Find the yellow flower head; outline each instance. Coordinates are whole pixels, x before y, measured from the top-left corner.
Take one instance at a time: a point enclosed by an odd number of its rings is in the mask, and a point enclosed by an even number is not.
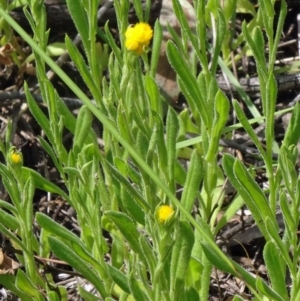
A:
[[[174,214],[174,209],[171,207],[167,205],[163,205],[158,208],[157,213],[158,221],[163,224],[167,222],[167,221],[171,219],[171,218]]]
[[[21,152],[16,149],[16,147],[11,147],[8,154],[8,160],[11,165],[15,166],[19,166],[23,164],[23,157]]]
[[[137,24],[132,26],[129,26],[125,33],[126,40],[125,43],[125,47],[130,51],[134,52],[134,53],[139,55],[143,54],[149,45],[151,40],[153,36],[153,31],[150,26],[150,25],[146,23],[141,22]]]

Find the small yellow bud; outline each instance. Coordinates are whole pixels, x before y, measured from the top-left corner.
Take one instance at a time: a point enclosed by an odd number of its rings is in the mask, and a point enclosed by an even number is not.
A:
[[[11,147],[9,151],[8,156],[7,158],[9,163],[13,166],[19,166],[23,165],[23,157],[21,152],[16,149],[16,147]]]
[[[157,213],[158,221],[163,224],[170,220],[173,217],[174,213],[174,209],[171,207],[167,205],[163,205],[158,208]]]

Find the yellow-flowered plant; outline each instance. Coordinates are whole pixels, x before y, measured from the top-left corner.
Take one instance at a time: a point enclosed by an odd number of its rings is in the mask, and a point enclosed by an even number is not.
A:
[[[164,206],[160,206],[157,211],[157,215],[158,221],[162,224],[164,224],[172,218],[174,214],[174,209],[168,205],[162,205]]]
[[[153,36],[153,31],[149,24],[141,22],[137,24],[129,26],[125,33],[126,40],[125,43],[125,47],[130,51],[138,55],[140,55],[147,51],[147,49]]]

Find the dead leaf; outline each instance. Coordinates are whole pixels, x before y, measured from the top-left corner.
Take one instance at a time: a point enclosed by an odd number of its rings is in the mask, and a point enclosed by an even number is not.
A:
[[[9,43],[6,43],[5,45],[0,48],[0,63],[6,66],[9,65],[13,64],[13,62],[11,54],[14,50],[13,46]]]
[[[15,270],[19,268],[20,264],[15,261],[9,257],[5,254],[3,252],[1,247],[0,250],[0,274],[14,274]]]

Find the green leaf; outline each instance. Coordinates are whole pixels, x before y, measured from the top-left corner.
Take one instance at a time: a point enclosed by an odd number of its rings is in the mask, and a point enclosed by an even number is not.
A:
[[[230,204],[216,226],[214,230],[214,233],[217,234],[231,219],[236,213],[244,204],[243,198],[239,195],[230,203]]]
[[[201,61],[200,47],[198,45],[196,36],[193,34],[184,10],[180,1],[178,0],[172,0],[172,1],[174,12],[178,20],[179,21],[184,34],[186,36],[187,40],[191,42],[193,46],[193,49],[196,53],[200,61]],[[190,7],[191,11],[189,13],[192,17],[194,12],[193,13],[192,7]]]
[[[20,269],[19,268],[17,273],[16,280],[16,287],[21,291],[32,297],[35,300],[44,300],[44,299],[38,288],[34,285],[24,272]]]
[[[145,75],[145,88],[149,99],[150,107],[151,110],[156,112],[160,116],[162,116],[162,109],[159,91],[157,84],[153,78],[148,75]]]
[[[296,276],[296,272],[295,267],[292,262],[291,257],[290,259],[289,253],[282,241],[279,235],[277,224],[275,225],[268,217],[265,222],[267,230],[270,236],[273,240],[278,250],[277,252],[279,252],[282,257],[285,261],[289,268],[293,278],[294,277]]]
[[[123,66],[123,61],[121,53],[121,51],[118,47],[116,43],[114,38],[113,37],[110,32],[110,30],[108,26],[108,22],[107,22],[104,27],[107,39],[110,46],[111,47],[117,61],[120,66]]]
[[[79,51],[67,35],[65,39],[66,46],[68,50],[70,56],[72,60],[75,64],[79,71],[83,79],[87,86],[90,90],[92,94],[95,99],[100,100],[102,98],[99,90],[95,84],[94,80],[90,72],[89,68],[86,64],[85,61]],[[100,103],[102,102],[98,101],[97,104],[102,104]],[[104,110],[104,106],[100,108]]]
[[[89,263],[94,267],[95,267],[102,278],[106,277],[106,274],[103,267],[101,265],[88,251],[82,244],[79,244],[74,241],[72,241],[71,244],[72,248],[77,255],[82,259],[88,263]]]
[[[286,195],[285,191],[281,191],[280,196],[280,208],[281,208],[284,219],[285,227],[285,231],[287,231],[288,236],[291,243],[293,243],[294,240],[297,240],[297,235],[296,235],[298,227],[297,228],[296,223],[293,218],[291,214],[290,208],[290,205],[286,196]]]
[[[22,167],[22,176],[24,179],[25,180],[31,177],[35,180],[34,181],[36,188],[49,192],[56,193],[60,195],[64,198],[71,204],[72,204],[72,202],[68,195],[61,189],[57,186],[51,182],[42,177],[40,174],[33,170],[25,167]]]
[[[186,274],[189,264],[192,250],[194,242],[194,234],[192,229],[190,225],[187,221],[180,221],[177,235],[175,244],[173,248],[172,256],[171,261],[171,292],[172,300],[182,300],[184,291],[184,285]]]
[[[144,301],[150,301],[146,294],[143,290],[141,284],[137,279],[136,281],[136,276],[134,272],[131,272],[130,275],[129,280],[129,284],[130,290],[135,300]]]
[[[184,88],[184,91],[182,91],[187,98],[191,101],[193,106],[197,109],[197,113],[201,116],[206,127],[208,127],[209,121],[208,123],[207,106],[206,101],[202,97],[202,95],[199,89],[197,80],[193,75],[187,64],[182,57],[182,56],[178,49],[172,41],[168,41],[166,46],[167,50],[167,55],[170,63],[176,72],[179,77]]]
[[[256,284],[256,286],[259,292],[263,294],[265,296],[269,298],[269,300],[280,301],[285,301],[285,299],[284,299],[268,286],[261,278],[262,277],[257,277]]]
[[[7,228],[14,232],[15,231],[19,228],[19,223],[18,219],[17,219],[13,216],[5,211],[1,209],[0,208],[1,223]]]
[[[35,119],[39,124],[51,142],[55,141],[54,140],[53,134],[50,128],[50,124],[48,119],[39,107],[35,100],[33,98],[29,90],[27,83],[25,81],[24,85],[24,89],[26,96],[28,106],[31,112]]]
[[[145,226],[145,213],[143,209],[137,204],[135,200],[129,192],[122,186],[121,189],[121,193],[122,203],[124,207],[128,212],[133,220]]]
[[[237,0],[237,12],[242,13],[251,14],[254,18],[256,15],[256,11],[253,4],[248,0]]]
[[[62,172],[62,168],[58,160],[57,156],[53,150],[53,149],[50,145],[43,137],[39,137],[39,141],[43,148],[51,158],[57,169],[61,174]]]
[[[45,230],[50,233],[63,239],[68,242],[74,242],[80,245],[82,245],[81,241],[76,235],[59,224],[46,215],[42,213],[38,212],[36,215],[36,220],[39,225]]]
[[[274,242],[268,241],[270,242],[267,242],[264,248],[263,253],[264,258],[267,269],[272,285],[273,288],[279,296],[280,296],[285,300],[289,300],[288,294],[286,286],[286,266],[281,255]]]
[[[253,40],[247,27],[247,26],[246,22],[243,22],[242,26],[243,34],[254,55],[257,66],[257,69],[261,78],[260,84],[261,88],[265,88],[262,86],[266,83],[267,75],[267,69],[265,60],[264,55],[264,47],[262,52],[261,52],[263,40],[262,37],[261,29],[257,26],[254,30],[254,36]],[[258,45],[255,44],[258,43]]]
[[[0,276],[0,284],[1,284],[8,290],[17,296],[23,301],[32,301],[32,297],[24,292],[20,290],[14,285],[16,277],[13,275],[7,274],[3,274],[1,275]]]
[[[227,98],[223,93],[223,92],[219,90],[215,98],[215,101],[214,116],[212,133],[211,135],[209,148],[208,152],[206,156],[206,161],[211,162],[215,160],[217,155],[219,144],[219,142],[220,138],[225,126],[228,119],[229,112],[230,106],[229,102]]]
[[[236,112],[238,118],[244,128],[247,132],[250,137],[255,144],[259,151],[262,157],[264,158],[265,162],[268,162],[267,159],[266,153],[262,145],[253,129],[250,124],[245,114],[240,107],[239,103],[238,102],[234,100],[233,103],[234,108]]]
[[[91,127],[92,125],[92,115],[89,109],[84,105],[81,108],[78,115],[76,125],[74,137],[74,149],[75,155],[79,153],[84,145],[89,133],[92,129]]]
[[[289,122],[289,124],[284,137],[283,144],[287,146],[288,147],[291,145],[296,145],[300,138],[300,130],[299,132],[300,124],[300,104],[298,103],[297,103],[294,108],[293,111],[292,116]]]
[[[81,1],[66,0],[67,6],[68,6],[68,10],[71,16],[83,43],[86,52],[89,52],[90,47],[89,46],[89,34],[88,36],[89,31],[87,14],[86,14],[85,10]]]
[[[174,162],[176,159],[176,139],[178,128],[178,118],[176,112],[170,107],[169,107],[166,124],[166,142],[167,154],[168,162],[167,160],[168,172],[168,176],[169,186],[173,191],[173,187],[175,190],[174,173]]]
[[[223,157],[223,161],[222,163],[224,171],[231,183],[244,200],[251,212],[259,228],[266,239],[268,239],[269,235],[267,231],[264,223],[264,219],[268,216],[273,216],[268,205],[265,197],[261,189],[248,172],[242,164],[242,163],[235,159],[231,156],[226,153]]]
[[[226,30],[226,23],[225,18],[223,12],[219,7],[217,11],[218,16],[217,21],[217,31],[216,40],[214,44],[213,54],[211,66],[211,75],[214,76],[215,76],[218,65],[218,60],[222,46],[223,41],[224,41]]]
[[[147,264],[146,260],[141,248],[139,240],[140,234],[137,229],[135,223],[125,214],[120,212],[112,211],[105,211],[105,216],[112,220],[118,228],[128,242],[131,248],[134,252],[138,254],[145,264]]]
[[[132,195],[136,201],[144,210],[146,209],[150,209],[150,208],[149,204],[146,203],[143,197],[131,184],[117,169],[107,162],[106,161],[106,165],[111,173],[112,177],[116,179],[116,181],[117,181],[124,186],[124,187],[128,192],[128,193]]]
[[[239,295],[235,295],[233,299],[231,300],[234,301],[245,301],[245,299],[244,299],[240,296]]]
[[[159,20],[156,20],[154,27],[154,35],[152,43],[151,60],[150,59],[151,64],[150,67],[150,71],[149,73],[152,78],[155,78],[158,65],[159,59],[161,52],[161,45],[163,37],[163,33],[161,24],[160,24]],[[151,106],[152,109],[156,107],[152,106]],[[146,85],[146,90],[147,88],[147,83]]]
[[[100,294],[104,300],[108,295],[105,290],[104,286],[101,280],[94,271],[85,261],[75,254],[73,250],[64,243],[58,239],[53,237],[49,237],[49,242],[51,249],[56,256],[60,259],[66,262],[76,270],[81,273],[84,277],[94,285]]]
[[[99,297],[95,296],[95,294],[93,294],[87,291],[79,285],[78,284],[78,289],[79,293],[82,298],[82,300],[89,301],[99,301]],[[107,300],[106,298],[105,300]]]
[[[32,235],[32,231],[33,211],[33,198],[35,190],[35,185],[33,180],[30,176],[30,178],[28,178],[24,186],[23,191],[23,195],[24,195],[22,203],[23,206],[24,220],[27,229],[26,230],[30,232],[26,235]]]
[[[183,191],[181,199],[181,202],[185,209],[190,213],[194,204],[196,195],[199,190],[200,184],[203,177],[203,164],[201,156],[195,148],[192,154],[190,163],[185,184],[184,183]]]
[[[127,276],[120,271],[114,267],[108,264],[107,267],[109,273],[115,283],[125,292],[129,294],[130,294],[130,289]]]

